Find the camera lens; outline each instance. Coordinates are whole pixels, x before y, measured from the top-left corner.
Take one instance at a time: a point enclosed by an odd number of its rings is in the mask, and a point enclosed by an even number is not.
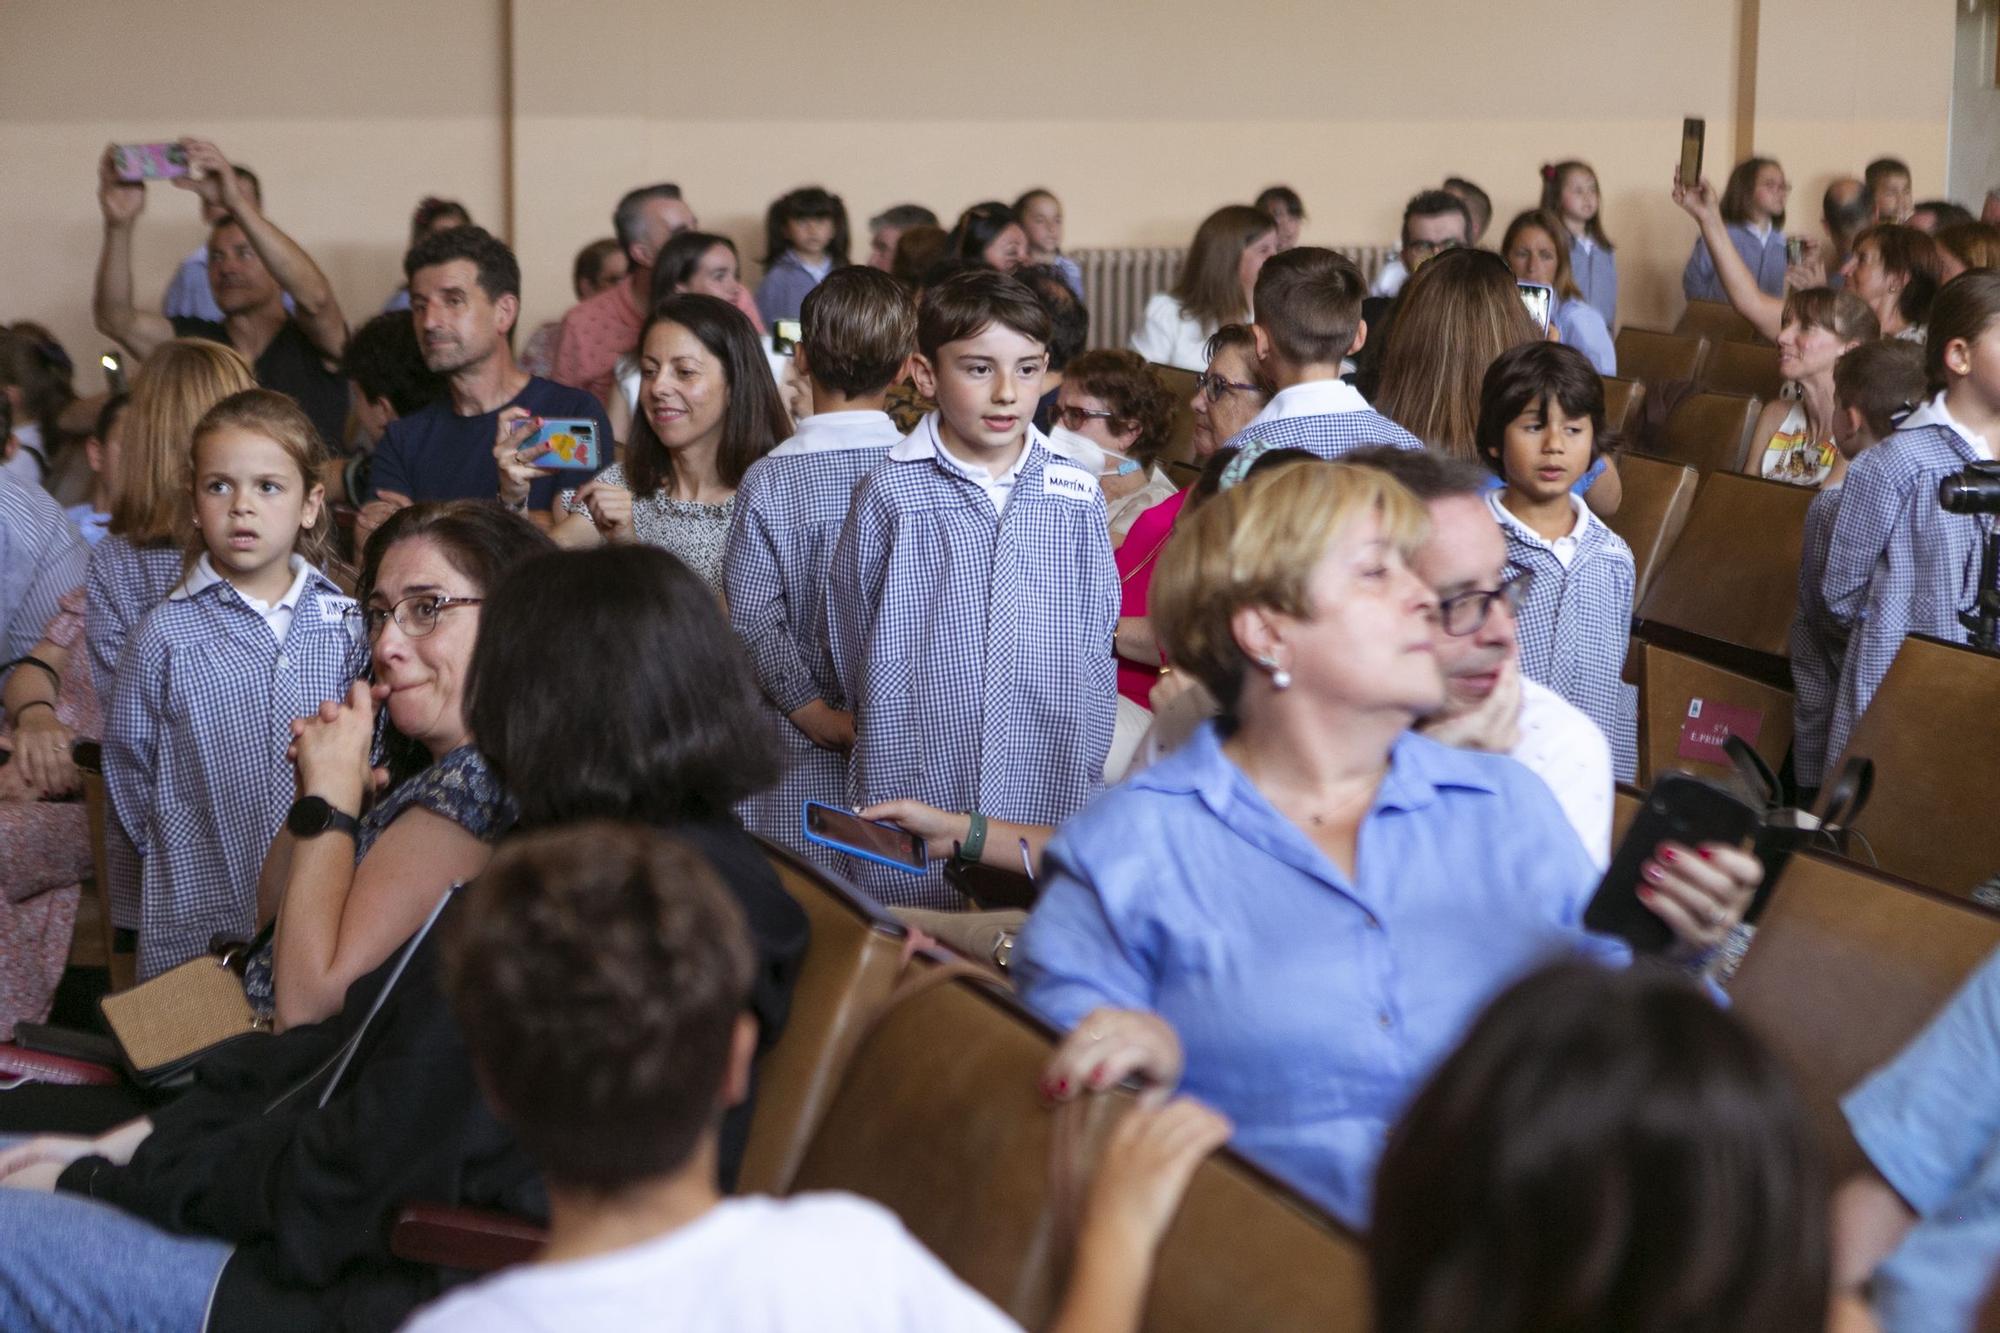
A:
[[[2000,469],[1990,465],[1974,465],[1940,479],[1937,502],[1945,511],[1957,514],[1977,514],[2000,513]]]

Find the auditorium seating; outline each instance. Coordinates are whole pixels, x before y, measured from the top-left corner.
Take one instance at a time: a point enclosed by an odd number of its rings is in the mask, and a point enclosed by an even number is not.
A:
[[[1604,522],[1631,547],[1635,564],[1635,606],[1645,597],[1657,566],[1678,540],[1697,490],[1699,473],[1692,467],[1642,454],[1628,453],[1616,458],[1623,494],[1618,511]]]
[[[1760,344],[1763,340],[1749,320],[1726,303],[1697,300],[1690,301],[1676,325],[1673,333],[1685,337],[1702,337],[1708,339],[1712,347],[1718,348],[1725,343]]]
[[[1636,379],[1614,376],[1601,376],[1604,386],[1607,434],[1616,437],[1623,436],[1634,426],[1645,395],[1645,385]]]
[[[1805,515],[1816,491],[1727,472],[1712,472],[1701,481],[1676,544],[1655,569],[1647,591],[1637,604],[1642,636],[1688,648],[1697,655],[1754,672],[1751,656],[1775,665],[1788,656],[1790,628],[1795,614]],[[1675,639],[1674,633],[1709,641],[1710,651]]]
[[[1757,398],[1734,394],[1704,392],[1689,394],[1674,406],[1648,451],[1656,455],[1697,468],[1702,473],[1739,470],[1761,406]]]
[[[1660,386],[1678,381],[1698,384],[1710,350],[1710,339],[1699,335],[1685,336],[1637,328],[1628,325],[1619,330],[1614,340],[1618,369],[1622,377],[1639,380],[1656,392]]]
[[[1201,461],[1194,457],[1193,448],[1194,415],[1190,403],[1195,390],[1196,373],[1184,369],[1150,362],[1150,369],[1174,401],[1170,440],[1161,460],[1170,477],[1184,489],[1200,476]]]
[[[1729,988],[1734,1011],[1769,1044],[1794,1076],[1836,1182],[1865,1164],[1838,1108],[1839,1099],[1916,1035],[1976,966],[2000,944],[2000,916],[1830,857],[1805,853],[1793,856],[1778,880],[1746,956]]]
[[[1776,399],[1785,381],[1778,369],[1778,350],[1773,346],[1721,340],[1712,344],[1702,377],[1702,386],[1706,391],[1753,396],[1766,402]]]
[[[76,929],[85,933],[95,923],[109,977],[109,991],[116,992],[130,987],[136,979],[136,955],[131,949],[118,949],[110,909],[107,839],[108,801],[102,777],[101,751],[97,743],[83,740],[72,747],[72,758],[78,769],[84,792],[92,850],[92,887],[88,898],[91,908],[87,915],[80,901]]]
[[[2000,873],[2000,842],[1993,838],[1992,794],[2000,780],[2000,658],[1926,636],[1907,638],[1849,739],[1847,753],[1873,758],[1876,770],[1872,800],[1854,827],[1867,840],[1851,849],[1857,859],[1875,858],[1883,870],[1953,895],[1966,896]]]
[[[801,966],[785,1031],[760,1063],[756,1104],[738,1182],[743,1191],[783,1192],[796,1169],[815,1124],[833,1095],[842,1065],[893,988],[903,965],[905,932],[892,916],[863,894],[826,875],[789,850],[767,843],[764,847],[784,887],[805,910],[810,924],[810,945]]]
[[[1777,771],[1791,745],[1793,700],[1790,690],[1766,680],[1736,672],[1662,645],[1641,640],[1636,650],[1639,703],[1639,785],[1648,787],[1662,772],[1681,770],[1717,779],[1735,773],[1721,746],[1726,735],[1737,734]]]

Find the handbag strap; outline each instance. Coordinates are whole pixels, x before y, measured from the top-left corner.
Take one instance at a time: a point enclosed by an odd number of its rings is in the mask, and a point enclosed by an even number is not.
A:
[[[1738,776],[1766,813],[1781,806],[1781,784],[1767,762],[1749,745],[1732,732],[1724,737],[1724,747]]]
[[[1848,757],[1833,783],[1828,786],[1820,814],[1821,826],[1829,828],[1850,828],[1866,807],[1872,792],[1875,768],[1872,758],[1857,755]]]

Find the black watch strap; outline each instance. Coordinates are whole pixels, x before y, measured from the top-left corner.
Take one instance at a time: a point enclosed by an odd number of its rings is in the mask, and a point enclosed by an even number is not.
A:
[[[352,836],[358,836],[359,826],[357,818],[337,809],[321,797],[307,795],[296,800],[287,815],[286,826],[295,837],[311,838],[330,831],[342,832]]]

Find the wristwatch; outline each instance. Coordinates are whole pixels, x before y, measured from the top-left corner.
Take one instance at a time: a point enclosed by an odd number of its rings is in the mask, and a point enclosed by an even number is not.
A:
[[[309,795],[301,797],[290,807],[285,825],[296,838],[312,838],[329,831],[343,832],[352,837],[358,835],[359,824],[356,818],[337,809],[321,797]]]

